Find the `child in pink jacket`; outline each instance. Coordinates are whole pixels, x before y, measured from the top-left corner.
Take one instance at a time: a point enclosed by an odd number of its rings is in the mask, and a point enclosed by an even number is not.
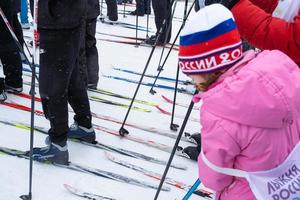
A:
[[[226,168],[243,170],[242,172],[269,172],[282,165],[295,149],[300,153],[300,71],[297,65],[287,56],[278,50],[257,52],[251,50],[243,54],[241,44],[240,36],[238,32],[231,12],[219,4],[213,4],[202,9],[193,16],[187,23],[180,37],[179,64],[183,72],[193,79],[198,89],[203,92],[194,97],[194,101],[203,100],[200,115],[201,123],[202,155],[198,156],[199,172],[199,178],[205,186],[216,191],[216,199],[223,200],[253,200],[258,199],[269,200],[269,198],[257,198],[250,188],[247,179],[238,176],[229,176],[216,170],[214,165],[222,169]],[[295,164],[289,171],[290,180],[283,174],[281,182],[277,180],[268,182],[267,190],[272,200],[300,198],[300,167]],[[299,161],[300,155],[293,153],[293,160]],[[289,189],[284,189],[285,185]]]

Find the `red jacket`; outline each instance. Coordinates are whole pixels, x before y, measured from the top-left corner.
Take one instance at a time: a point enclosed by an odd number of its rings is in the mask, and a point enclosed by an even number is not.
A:
[[[241,0],[233,7],[232,11],[235,18],[240,33],[242,37],[246,40],[252,45],[263,50],[268,49],[276,49],[280,50],[290,56],[298,65],[300,68],[300,13],[295,17],[295,21],[292,23],[287,22],[284,20],[274,17],[272,17],[272,13],[277,6],[278,0]]]

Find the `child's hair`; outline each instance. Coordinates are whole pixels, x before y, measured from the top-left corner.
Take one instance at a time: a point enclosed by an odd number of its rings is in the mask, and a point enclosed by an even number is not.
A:
[[[195,85],[197,90],[200,91],[207,91],[210,85],[216,81],[224,72],[225,71],[219,71],[214,73],[208,74],[206,75],[207,79],[207,81],[205,82],[200,83]]]

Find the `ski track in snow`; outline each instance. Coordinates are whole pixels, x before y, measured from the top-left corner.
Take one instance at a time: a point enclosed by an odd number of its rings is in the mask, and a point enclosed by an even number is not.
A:
[[[149,200],[154,198],[156,190],[143,188],[128,184],[122,183],[99,177],[44,164],[34,162],[33,169],[33,183],[32,192],[34,200],[65,200],[82,199],[68,192],[62,184],[67,183],[84,191],[121,200]],[[98,87],[128,96],[132,96],[136,88],[135,84],[104,78],[100,73],[118,76],[124,76],[132,79],[139,80],[139,76],[116,71],[111,68],[115,66],[128,66],[128,69],[142,73],[151,50],[149,47],[135,47],[131,45],[107,42],[98,40],[97,46],[99,55],[100,70]],[[11,156],[0,154],[0,200],[10,200],[19,199],[19,195],[28,194],[28,183],[29,161]],[[71,161],[91,167],[126,175],[137,179],[152,183],[159,184],[159,182],[139,173],[116,164],[106,159],[103,150],[68,141],[68,145]],[[137,152],[168,161],[170,154],[141,144],[113,136],[97,131],[97,141]],[[29,131],[8,125],[0,124],[0,146],[18,149],[24,151],[29,149]],[[170,122],[170,117],[156,112],[154,107],[135,103],[134,105],[140,106],[153,110],[149,113],[131,110],[127,121],[168,130]],[[168,176],[178,181],[191,185],[195,182],[198,172],[197,163],[175,155],[173,162],[182,164],[188,167],[186,171],[170,168]],[[156,88],[157,94],[152,96],[149,92],[149,87],[141,86],[137,98],[157,103],[167,109],[171,111],[172,106],[161,98],[162,94],[172,98],[174,93],[168,90]],[[90,101],[92,112],[108,115],[123,120],[128,108],[119,107]],[[1,118],[30,124],[30,113],[0,105]],[[136,136],[157,141],[170,146],[174,146],[175,140],[171,138],[124,126],[132,136]],[[135,37],[135,30],[129,29],[116,25],[107,25],[98,21],[96,30],[100,32]],[[122,159],[149,170],[162,174],[166,166],[160,165],[137,159],[119,155]],[[161,75],[168,77],[176,77],[178,51],[172,51]],[[159,199],[168,200],[181,199],[186,192],[172,186],[170,192],[161,192]],[[156,74],[162,48],[158,47],[154,54],[147,71],[148,74]],[[94,118],[93,123],[119,131],[120,125]],[[34,147],[44,146],[45,135],[35,132],[34,139]],[[9,100],[30,106],[30,100],[13,95],[8,95]],[[200,124],[191,121],[187,124],[186,131],[191,133],[200,131]],[[35,116],[35,126],[49,127],[48,121],[43,117]],[[93,93],[94,96],[102,97],[123,103],[130,104],[128,100]],[[125,18],[119,13],[119,21],[134,24],[136,19],[134,15]],[[184,10],[184,1],[178,3],[175,15],[182,18]],[[178,101],[188,104],[191,99],[190,95],[178,93]],[[172,36],[173,40],[181,24],[177,19],[173,23]],[[106,35],[96,34],[97,38],[102,38],[135,41],[130,39],[124,39]],[[181,115],[185,115],[187,109],[182,107],[178,106],[175,112]],[[146,26],[146,17],[139,17],[139,25]],[[149,24],[153,32],[155,29],[154,19],[150,17]],[[156,83],[174,86],[174,83],[158,80]],[[192,116],[199,119],[199,111],[193,110]],[[181,125],[183,120],[179,118],[175,118],[174,123]],[[205,198],[193,195],[190,200],[200,200]],[[138,31],[138,37],[146,37],[146,32]],[[33,35],[32,29],[24,31],[24,35]],[[73,122],[73,114],[69,112],[69,125]],[[24,85],[24,92],[28,93],[30,89],[28,85]],[[41,104],[36,101],[36,109],[42,110]],[[180,74],[180,80],[189,80],[186,76]],[[191,144],[182,141],[180,145],[184,147]],[[144,78],[145,82],[153,82],[152,78]],[[30,81],[30,77],[23,76],[23,80]],[[127,6],[126,10],[134,10],[132,6]],[[123,6],[119,6],[119,11],[123,10]],[[106,14],[106,8],[102,11]],[[0,74],[3,74],[1,69]]]

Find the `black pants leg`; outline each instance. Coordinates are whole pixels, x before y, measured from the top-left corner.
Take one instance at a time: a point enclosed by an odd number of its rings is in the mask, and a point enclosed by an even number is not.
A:
[[[15,46],[15,50],[9,51],[0,51],[0,58],[3,65],[3,67],[5,78],[5,84],[12,87],[17,88],[21,88],[23,83],[22,76],[22,63],[21,59],[20,54],[16,47]]]
[[[34,17],[34,0],[30,0],[29,4],[30,2],[30,9],[32,17],[33,19]]]
[[[167,37],[167,35],[167,27],[172,25],[170,18],[172,10],[170,0],[152,0],[152,4],[154,12],[155,18],[155,22],[157,30],[157,34],[161,28],[163,28],[161,36],[160,36],[159,40],[160,42],[164,42],[165,38],[168,37],[167,38],[167,42],[169,42],[171,37],[171,31],[170,32]],[[166,25],[163,27],[163,23],[165,19],[166,21]],[[171,27],[170,29],[171,30]]]
[[[24,40],[23,37],[23,30],[20,23],[18,19],[18,15],[16,14],[14,15],[13,16],[13,28],[16,36],[22,47],[23,47]]]
[[[105,0],[105,1],[107,5],[107,15],[109,19],[113,21],[117,21],[118,19],[117,1],[115,0]]]
[[[139,15],[144,15],[145,13],[145,7],[144,2],[145,4],[144,0],[136,0],[136,13]]]
[[[20,53],[18,48],[17,47],[16,43],[10,33],[2,19],[0,19],[0,54],[0,58],[3,65],[3,67],[5,78],[5,83],[10,86],[18,88],[22,87],[22,65]],[[23,36],[22,31],[18,25],[20,26],[20,23],[18,22],[17,15],[8,15],[12,13],[8,13],[7,19],[9,20],[11,26],[18,38],[18,40],[23,40]]]
[[[145,14],[151,14],[151,8],[150,1],[152,0],[144,0],[144,4]]]
[[[49,132],[50,140],[55,143],[62,145],[66,144],[68,128],[68,101],[69,101],[78,119],[84,121],[85,127],[89,128],[91,125],[91,117],[89,103],[87,95],[86,86],[84,79],[85,73],[80,70],[79,63],[80,38],[81,36],[80,27],[72,30],[40,30],[40,47],[45,52],[40,55],[40,76],[39,80],[40,88],[39,87],[44,113],[45,111],[46,118],[50,120],[51,128]]]
[[[96,23],[97,19],[95,18],[93,19],[88,19],[86,23],[85,45],[86,54],[87,68],[88,85],[93,85],[97,86],[99,78],[98,74],[99,72],[98,52],[96,45],[97,41],[95,37],[96,31]]]

